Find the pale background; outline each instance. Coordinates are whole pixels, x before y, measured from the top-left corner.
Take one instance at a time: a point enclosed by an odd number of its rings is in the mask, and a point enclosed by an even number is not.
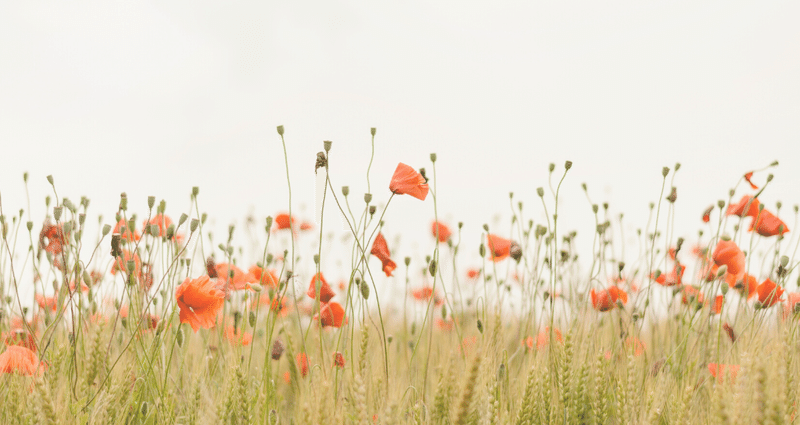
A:
[[[43,197],[51,192],[44,176],[53,174],[60,195],[76,201],[84,194],[92,200],[90,210],[112,224],[120,192],[127,191],[133,211],[145,216],[147,195],[168,200],[168,212],[175,218],[188,209],[191,186],[200,186],[201,210],[208,212],[218,233],[252,213],[260,227],[265,217],[288,209],[284,162],[276,125],[285,125],[295,209],[313,221],[317,181],[311,169],[324,140],[333,140],[331,169],[334,186],[350,185],[352,205],[361,206],[370,151],[369,127],[377,127],[371,189],[378,204],[389,198],[388,183],[398,161],[430,170],[429,152],[437,152],[438,213],[451,225],[464,221],[465,265],[478,265],[477,251],[483,222],[504,235],[510,231],[509,191],[525,203],[525,214],[539,222],[544,217],[535,188],[547,185],[547,164],[554,161],[560,174],[565,159],[575,162],[566,179],[559,212],[563,230],[578,229],[578,242],[588,257],[594,220],[579,184],[587,182],[593,202],[610,202],[612,214],[624,213],[628,236],[647,223],[648,202],[658,200],[662,166],[683,165],[675,180],[678,191],[676,234],[692,238],[701,227],[701,211],[726,195],[743,173],[779,161],[774,180],[761,199],[772,209],[776,200],[785,202],[781,215],[794,232],[792,205],[800,202],[798,140],[800,133],[800,3],[746,2],[428,2],[126,2],[66,3],[2,1],[0,27],[0,192],[7,216],[26,206],[21,174],[30,171],[31,219],[38,227],[45,215]],[[428,228],[434,215],[431,197],[424,203],[406,196],[394,199],[386,216],[386,234],[399,264],[407,254],[419,259],[433,250]],[[763,184],[768,172],[761,172],[753,180]]]

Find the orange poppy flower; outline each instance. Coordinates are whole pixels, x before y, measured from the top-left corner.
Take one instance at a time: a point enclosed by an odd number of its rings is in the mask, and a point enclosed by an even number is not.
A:
[[[320,320],[321,316],[321,326],[323,327],[330,326],[339,328],[343,325],[348,323],[348,320],[345,316],[345,312],[343,308],[339,303],[332,302],[324,305],[319,314],[314,316],[314,320]]]
[[[471,355],[473,348],[477,347],[478,341],[478,336],[471,336],[469,337],[462,338],[462,342],[459,348],[460,353],[467,355]]]
[[[615,307],[618,300],[626,304],[628,299],[626,292],[616,286],[611,286],[608,288],[598,292],[592,289],[590,293],[592,305],[595,309],[601,312],[609,311]]]
[[[37,349],[36,341],[34,336],[28,332],[23,330],[18,329],[16,330],[11,330],[2,334],[3,343],[10,346],[12,345],[25,347],[36,353]]]
[[[53,225],[49,221],[44,224],[39,236],[39,248],[55,256],[59,254],[63,251],[63,247],[68,244],[69,233],[63,231],[63,224]]]
[[[684,305],[688,305],[696,301],[699,304],[703,304],[704,300],[704,296],[696,287],[687,285],[682,287],[682,302]]]
[[[123,219],[120,219],[115,226],[111,234],[121,234],[121,235],[121,239],[126,240],[130,242],[134,242],[140,240],[141,236],[139,231],[132,232],[128,225],[130,224]],[[125,227],[126,229],[124,234],[121,233],[122,227]]]
[[[151,218],[149,221],[144,220],[143,226],[146,230],[147,226],[154,225],[158,226],[159,232],[157,236],[161,237],[166,236],[168,227],[174,223],[168,216],[159,213]]]
[[[721,384],[726,371],[729,373],[731,380],[735,380],[740,369],[740,365],[729,365],[723,364],[709,363],[708,366],[709,371],[713,377],[716,377]]]
[[[441,243],[447,242],[450,238],[452,233],[449,228],[445,224],[438,222],[433,222],[432,225],[431,231],[434,238],[438,238],[438,241]]]
[[[443,300],[438,293],[434,293],[433,288],[429,287],[422,287],[411,291],[412,296],[419,301],[423,301],[427,302],[433,297],[434,302],[435,306],[443,305]]]
[[[727,265],[727,273],[739,277],[745,272],[745,255],[733,241],[727,240],[720,240],[712,253],[712,259],[718,266]]]
[[[295,221],[294,218],[290,218],[289,214],[281,213],[276,216],[274,221],[277,226],[277,230],[292,229]]]
[[[334,352],[333,357],[334,361],[333,362],[335,367],[338,367],[343,369],[345,366],[345,361],[344,357],[342,353],[337,351],[338,352]]]
[[[755,295],[758,287],[758,282],[754,276],[745,273],[740,279],[731,278],[733,277],[729,274],[725,276],[730,288],[738,290],[742,296],[749,300]]]
[[[5,351],[0,355],[0,373],[5,373],[9,374],[14,373],[31,376],[42,373],[45,367],[44,363],[39,363],[36,353],[26,347],[15,345],[7,346]]]
[[[770,307],[780,301],[783,301],[782,296],[784,292],[783,288],[776,285],[772,280],[768,278],[757,287],[758,300],[764,308]]]
[[[472,268],[467,270],[467,277],[470,279],[474,279],[480,276],[480,270],[475,268]]]
[[[316,299],[316,282],[319,281],[321,285],[320,288],[320,295],[319,293],[320,302],[324,304],[329,302],[336,294],[335,294],[330,286],[326,281],[324,277],[321,272],[312,277],[307,294],[311,299]]]
[[[371,250],[371,254],[374,255],[381,260],[383,270],[387,277],[392,276],[392,272],[397,268],[396,263],[390,259],[390,253],[384,236],[379,232],[375,239]]]
[[[745,173],[744,176],[745,181],[750,185],[753,190],[757,190],[759,188],[751,181],[753,174],[752,170],[751,172]]]
[[[279,286],[279,280],[275,270],[266,270],[261,267],[254,265],[249,268],[248,272],[253,278],[256,282],[262,286],[276,288]]]
[[[638,338],[634,337],[628,337],[625,342],[626,349],[632,349],[635,357],[637,357],[641,355],[645,352],[646,348],[646,344]]]
[[[112,267],[111,272],[112,274],[116,274],[117,271],[121,271],[125,274],[127,274],[127,265],[128,261],[134,261],[135,266],[134,269],[134,276],[141,276],[142,267],[142,263],[138,255],[127,250],[122,250],[122,255],[117,257]]]
[[[451,331],[454,327],[454,323],[452,319],[448,318],[447,320],[440,318],[436,318],[435,323],[438,328],[444,331]]]
[[[544,330],[538,333],[536,340],[536,349],[539,350],[545,347],[549,343],[550,339],[550,329],[547,325]],[[563,338],[562,334],[559,329],[553,329],[553,333],[555,336],[557,342],[563,344]],[[528,337],[525,342],[528,349],[533,349],[533,337]]]
[[[711,313],[714,314],[720,314],[721,312],[724,301],[724,296],[722,295],[717,295],[714,300],[714,303],[711,309]]]
[[[754,217],[758,214],[760,202],[755,198],[746,194],[737,204],[729,205],[726,214],[729,215],[736,215],[742,217]]]
[[[176,298],[180,311],[179,317],[181,323],[189,323],[195,333],[200,328],[210,328],[215,324],[217,314],[223,308],[225,293],[215,286],[208,276],[202,276],[196,279],[187,278],[176,290]]]
[[[789,231],[788,226],[776,216],[769,211],[765,209],[758,214],[750,224],[749,231],[755,230],[759,235],[768,237],[771,236],[781,235]]]
[[[242,331],[241,329],[235,328],[232,326],[227,326],[225,330],[224,335],[225,339],[232,344],[236,345],[237,344],[244,346],[249,345],[252,341],[252,335],[250,332]]]
[[[300,228],[301,231],[308,231],[313,230],[314,227],[312,223],[305,221],[301,223]]]
[[[246,289],[248,283],[256,283],[256,278],[250,273],[245,274],[241,269],[234,265],[226,263],[220,263],[215,265],[215,269],[218,279],[218,284],[228,288],[228,290],[242,290]],[[233,276],[231,280],[230,276],[231,269],[233,272]]]
[[[787,299],[784,305],[784,318],[786,318],[793,314],[800,312],[800,293],[794,292],[796,293],[790,293],[787,295]]]
[[[35,297],[37,303],[41,308],[45,310],[49,310],[52,312],[56,312],[58,307],[57,302],[57,298],[54,296],[50,296],[46,297],[40,294],[36,294]]]
[[[512,241],[492,234],[487,234],[487,247],[489,250],[490,255],[490,259],[495,262],[499,262],[509,256],[512,243]]]
[[[407,194],[411,196],[424,201],[428,193],[429,189],[428,185],[424,177],[418,172],[411,167],[403,163],[399,163],[392,177],[389,187],[390,191],[396,194]]]
[[[309,363],[308,358],[306,354],[301,352],[296,355],[296,362],[300,373],[304,378],[308,374],[309,370]]]
[[[681,285],[682,281],[682,277],[686,268],[686,267],[678,263],[677,262],[673,270],[667,274],[661,273],[655,280],[657,283],[663,286],[672,286]]]

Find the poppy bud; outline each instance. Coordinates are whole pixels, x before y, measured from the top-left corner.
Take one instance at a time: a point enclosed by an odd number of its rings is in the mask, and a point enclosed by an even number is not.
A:
[[[429,272],[432,277],[436,277],[435,276],[437,269],[437,264],[435,260],[429,263],[429,269],[428,267]]]
[[[767,177],[766,181],[769,182],[773,180],[774,176],[773,174],[769,174]]]
[[[662,273],[658,268],[653,274],[653,279],[658,279]]]
[[[539,197],[543,197],[544,193],[544,191],[543,187],[539,187],[536,189]]]
[[[392,335],[388,335],[387,337],[387,341],[390,345],[391,344],[393,340],[393,336]]]
[[[49,182],[52,186],[54,182],[53,177],[52,175],[48,175],[46,178],[48,182]]]
[[[323,142],[324,146],[324,150],[327,152],[329,152],[331,148],[332,144],[332,141],[325,141]]]
[[[789,257],[784,255],[785,256],[781,256],[780,260],[780,264],[782,267],[786,267],[787,266],[789,261]]]
[[[155,197],[153,196],[148,196],[148,206],[151,210],[152,209],[155,203]]]
[[[718,269],[716,277],[719,278],[723,277],[727,272],[727,265],[723,265],[718,268]]]
[[[370,290],[368,285],[366,282],[362,282],[359,286],[360,292],[362,296],[365,300],[369,300]]]
[[[482,335],[483,333],[483,324],[481,320],[479,318],[477,321],[477,328]]]
[[[555,164],[554,163],[550,163],[548,167],[550,173],[552,173],[553,172],[555,168]]]
[[[447,318],[447,314],[446,305],[442,305],[441,314],[441,316],[443,320]]]
[[[506,372],[506,368],[504,363],[501,363],[498,368],[497,373],[497,378],[498,380],[502,380],[505,378]]]
[[[271,358],[274,360],[279,360],[281,357],[284,350],[284,346],[280,339],[276,339],[273,344],[272,350],[271,353]]]
[[[172,239],[175,233],[175,226],[174,224],[170,224],[168,228],[167,227],[166,238],[168,239]]]
[[[284,134],[284,127],[283,125],[279,125],[278,127],[277,125],[277,131],[280,136],[283,136]]]
[[[256,323],[256,316],[255,312],[251,311],[248,316],[248,322],[251,327],[255,327]]]
[[[376,210],[376,206],[372,205],[369,208],[369,212],[370,216],[373,216],[375,214]]]
[[[573,165],[572,161],[566,161],[564,167],[565,165],[565,170],[569,170],[572,166]]]
[[[485,247],[483,243],[481,243],[479,249],[479,253],[481,257],[484,257],[486,253],[485,252]]]
[[[122,194],[121,192],[120,199],[119,210],[126,211],[127,209],[127,196],[125,192],[123,192]]]
[[[192,232],[196,231],[197,228],[199,224],[199,221],[196,219],[192,219],[190,223],[190,231]]]
[[[55,220],[57,221],[60,219],[62,212],[62,207],[58,206],[59,207],[54,207],[54,209],[53,211]]]
[[[670,170],[668,166],[667,168],[666,166],[662,168],[662,176],[665,177],[667,176]]]
[[[405,257],[404,260],[405,265],[408,267],[410,263],[411,259],[410,257]]]
[[[161,200],[158,207],[157,208],[158,213],[164,213],[166,208],[166,202],[165,200]]]
[[[411,331],[410,329],[411,335],[414,335],[416,331],[416,322],[412,322]]]
[[[371,135],[374,136],[376,135],[376,127],[371,127],[370,130]]]
[[[313,259],[315,265],[319,265],[320,258],[319,254],[314,254]]]
[[[349,195],[349,186],[343,186],[342,188],[342,192],[345,197]]]
[[[369,204],[371,202],[372,198],[372,194],[368,193],[365,193],[364,195],[364,199],[365,203]]]
[[[598,213],[599,207],[597,204],[593,204],[592,206],[592,210],[596,215],[597,211]]]

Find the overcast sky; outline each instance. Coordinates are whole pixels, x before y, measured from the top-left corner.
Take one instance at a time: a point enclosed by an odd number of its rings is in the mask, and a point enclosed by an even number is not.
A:
[[[544,218],[535,188],[547,185],[547,163],[575,162],[566,179],[560,213],[565,229],[580,229],[578,243],[590,247],[594,219],[579,184],[587,182],[593,202],[610,202],[613,214],[624,213],[631,229],[646,226],[648,202],[658,200],[662,166],[683,165],[676,177],[678,234],[695,235],[704,209],[732,189],[742,174],[780,160],[775,180],[761,198],[771,207],[778,199],[788,206],[800,202],[800,122],[800,4],[789,2],[432,2],[428,1],[374,2],[32,2],[2,1],[0,20],[0,189],[6,214],[26,206],[21,174],[29,171],[34,223],[43,220],[43,197],[51,192],[44,176],[53,174],[60,195],[76,200],[85,195],[93,201],[90,210],[111,222],[122,190],[129,194],[131,209],[145,215],[147,195],[168,200],[168,211],[176,217],[188,208],[191,186],[199,186],[201,206],[221,229],[251,213],[259,220],[288,208],[283,154],[275,126],[285,125],[295,209],[305,204],[305,218],[314,218],[316,180],[311,168],[324,140],[332,140],[331,175],[335,186],[350,185],[353,203],[361,205],[370,153],[370,127],[377,127],[371,189],[378,204],[387,201],[389,180],[398,162],[431,170],[428,153],[437,152],[438,211],[451,225],[463,220],[470,252],[476,252],[482,223],[492,223],[499,233],[509,233],[509,191],[525,203],[527,217]],[[433,202],[398,196],[385,216],[389,241],[401,233],[407,242],[399,255],[424,255],[431,245],[428,233],[433,214]],[[755,183],[764,183],[768,171],[755,174]],[[789,207],[781,213],[792,224]]]

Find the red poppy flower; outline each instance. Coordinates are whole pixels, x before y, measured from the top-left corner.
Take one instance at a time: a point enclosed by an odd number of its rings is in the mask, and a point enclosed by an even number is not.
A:
[[[122,255],[117,257],[112,267],[111,272],[112,274],[116,274],[117,271],[122,271],[124,275],[127,274],[127,265],[128,261],[134,261],[134,276],[140,276],[142,269],[142,264],[138,254],[134,253],[133,254],[127,250],[122,250]]]
[[[772,280],[768,278],[758,286],[757,290],[759,303],[765,308],[770,307],[780,301],[783,301],[782,296],[784,292],[784,289],[776,285]]]
[[[449,240],[452,233],[446,225],[439,222],[433,222],[432,225],[431,231],[434,238],[438,238],[438,241],[441,243],[447,242]]]
[[[407,194],[411,196],[424,201],[428,193],[429,188],[424,177],[418,172],[411,167],[403,163],[399,163],[392,177],[389,187],[390,191],[396,194]]]
[[[443,305],[443,301],[439,295],[433,291],[432,287],[424,287],[413,290],[411,293],[414,298],[419,301],[423,301],[427,302],[433,297],[434,302],[435,306]]]
[[[308,231],[313,229],[314,227],[312,223],[305,221],[301,223],[300,228],[301,231]]]
[[[320,313],[313,318],[319,321],[321,316],[321,326],[323,327],[330,326],[338,328],[348,323],[343,307],[338,303],[332,302],[324,305],[321,309]]]
[[[790,293],[787,295],[787,299],[784,305],[784,318],[796,313],[800,312],[800,293],[794,292],[796,293]]]
[[[316,299],[316,284],[318,280],[320,283],[320,292],[319,297],[322,304],[327,303],[336,295],[330,286],[326,281],[324,277],[321,272],[312,277],[310,284],[307,294],[311,299]]]
[[[454,326],[454,322],[451,318],[445,319],[447,320],[440,318],[436,318],[435,323],[438,328],[444,331],[449,331],[453,330]]]
[[[749,185],[750,185],[753,190],[757,190],[759,188],[751,181],[752,175],[753,177],[753,173],[752,171],[744,174],[744,178]]]
[[[547,325],[544,330],[539,332],[536,339],[536,349],[539,350],[545,347],[549,343],[550,339],[550,329]],[[562,334],[559,329],[553,329],[553,333],[557,342],[563,344],[563,338]],[[529,337],[527,343],[529,349],[532,349],[532,339],[533,338]]]
[[[717,295],[714,300],[714,303],[711,309],[711,313],[714,314],[720,314],[721,312],[724,301],[724,296],[722,295]]]
[[[712,254],[712,258],[718,266],[727,265],[727,273],[738,277],[744,273],[745,265],[745,255],[733,241],[727,240],[721,240],[718,243]]]
[[[36,353],[26,347],[15,345],[7,346],[5,351],[0,355],[0,373],[5,373],[9,374],[14,373],[31,376],[42,373],[45,367],[44,363],[39,363]]]
[[[712,205],[713,206],[709,206],[704,212],[702,216],[702,221],[706,223],[710,222],[710,214],[713,210],[714,206]]]
[[[480,276],[480,270],[478,269],[472,268],[467,270],[467,277],[470,279],[474,279]]]
[[[729,205],[726,214],[729,215],[736,215],[742,217],[755,217],[758,213],[760,202],[755,198],[746,194],[737,204],[733,205]]]
[[[628,298],[626,292],[616,286],[611,286],[608,288],[598,292],[592,289],[590,293],[592,305],[595,309],[601,312],[609,311],[615,307],[618,300],[620,300],[623,304],[627,302]]]
[[[68,244],[69,233],[63,231],[63,224],[54,225],[49,222],[45,222],[39,236],[39,248],[55,256],[59,254],[63,251],[64,246]]]
[[[296,355],[296,362],[300,373],[304,378],[308,374],[309,370],[309,363],[308,358],[306,354],[301,352]]]
[[[682,287],[682,302],[684,305],[688,305],[691,303],[696,302],[703,305],[704,300],[704,296],[696,287],[687,285]]]
[[[755,230],[759,235],[768,237],[771,236],[781,235],[789,231],[789,230],[785,223],[769,211],[765,209],[763,209],[750,224],[749,231]]]
[[[176,298],[180,311],[179,317],[181,323],[189,323],[195,333],[200,328],[210,328],[215,324],[217,313],[223,308],[225,293],[217,288],[208,276],[202,276],[196,279],[187,278],[176,290]]]
[[[490,255],[490,259],[495,262],[499,262],[509,256],[512,243],[512,241],[492,234],[487,234],[487,247],[489,250]]]
[[[634,337],[628,337],[625,342],[626,348],[633,350],[634,357],[637,357],[641,355],[645,352],[646,348],[646,344],[638,338]]]
[[[384,273],[388,276],[392,276],[392,272],[397,268],[396,263],[390,259],[390,253],[384,236],[379,232],[375,239],[372,247],[371,254],[374,255],[381,260]]]
[[[478,342],[478,336],[471,336],[469,337],[462,338],[462,342],[459,348],[460,353],[467,355],[471,355],[472,349],[477,346]]]
[[[121,234],[121,238],[122,239],[127,241],[132,242],[140,240],[141,236],[139,231],[132,232],[128,225],[129,223],[124,220],[125,219],[120,219],[113,229],[112,234]],[[124,234],[121,233],[122,227],[125,227],[126,229]]]
[[[716,377],[720,383],[722,383],[724,374],[728,372],[732,381],[737,377],[740,366],[738,365],[729,365],[723,364],[709,363],[708,366],[709,371],[713,377]]]
[[[335,367],[338,367],[343,369],[345,366],[345,361],[344,357],[342,353],[337,351],[338,352],[334,352],[333,356],[334,362],[333,362]]]

